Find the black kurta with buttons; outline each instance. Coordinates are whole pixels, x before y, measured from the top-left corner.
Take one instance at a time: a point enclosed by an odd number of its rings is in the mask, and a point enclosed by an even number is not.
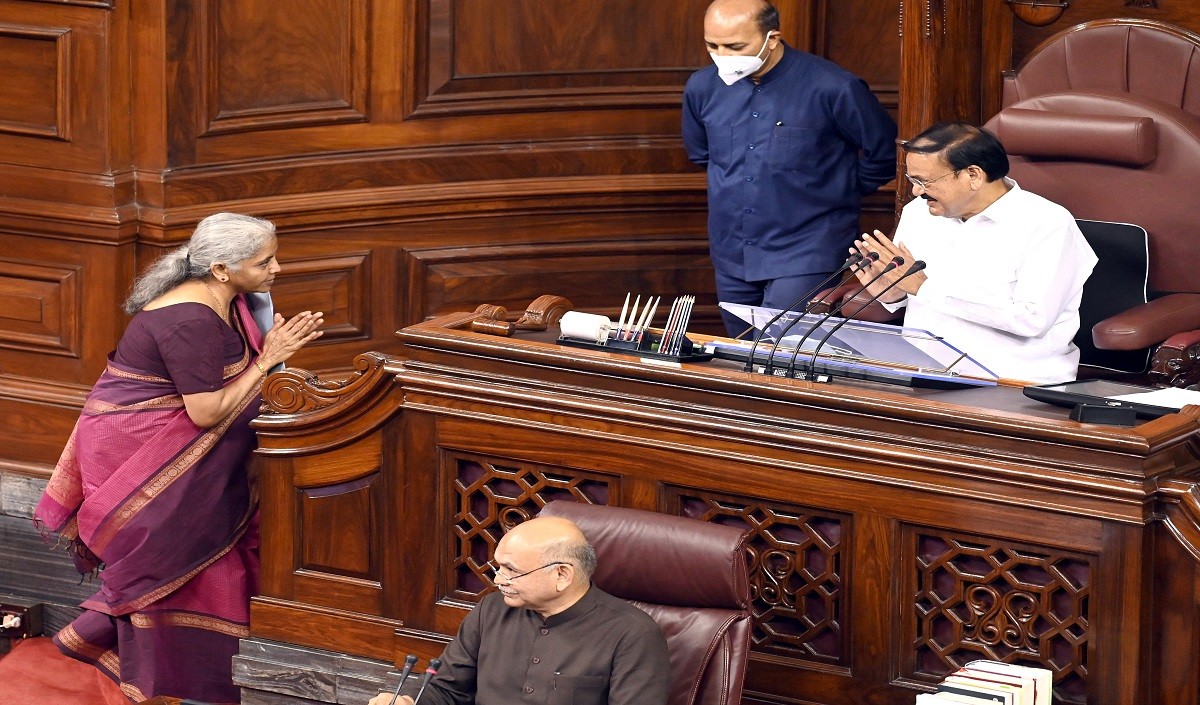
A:
[[[421,705],[510,705],[514,703],[549,705],[662,705],[666,703],[670,670],[665,640],[656,623],[641,610],[592,586],[582,599],[563,612],[545,619],[530,609],[508,607],[499,593],[487,595],[463,622],[455,640],[448,645],[441,657],[444,664],[421,698]],[[415,697],[416,689],[412,683],[403,691]]]

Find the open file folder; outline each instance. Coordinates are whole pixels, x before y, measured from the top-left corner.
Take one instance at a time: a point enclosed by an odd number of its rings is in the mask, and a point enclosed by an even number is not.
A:
[[[846,377],[919,387],[948,388],[996,385],[997,376],[968,355],[934,334],[919,329],[811,314],[802,316],[797,312],[788,312],[768,325],[780,310],[765,307],[721,302],[720,307],[735,315],[761,333],[761,339],[754,353],[753,370],[764,371],[770,366],[772,374],[803,376],[808,370],[812,353],[827,334],[832,333],[820,349],[812,371],[818,377]],[[754,345],[753,337],[749,340],[715,339],[709,346],[716,357],[746,362]]]

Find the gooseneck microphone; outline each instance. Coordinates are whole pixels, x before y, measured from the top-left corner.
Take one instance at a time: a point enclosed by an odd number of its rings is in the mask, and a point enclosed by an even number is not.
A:
[[[744,370],[748,372],[752,371],[754,358],[758,346],[767,330],[785,314],[799,306],[848,269],[865,258],[860,253],[854,252],[843,264],[839,269],[787,307],[781,310],[761,328],[757,330]],[[810,302],[800,314],[800,318],[806,314],[815,302]],[[879,255],[873,253],[876,259]]]
[[[779,334],[775,336],[764,370],[765,374],[772,374],[774,366],[774,358],[786,334],[792,329],[819,303],[827,303],[824,298],[838,289],[835,287],[821,297],[811,300],[798,315],[780,330]],[[867,255],[858,257],[854,262],[848,262],[841,271],[853,268],[856,264],[860,270],[868,267],[879,259],[878,253],[870,251]],[[854,259],[853,255],[850,259]]]
[[[389,705],[395,705],[395,703],[400,691],[418,660],[417,656],[412,654],[408,654],[405,659],[402,671],[400,675],[399,683],[396,688]]]
[[[874,277],[870,281],[863,285],[851,295],[845,297],[835,306],[807,330],[795,346],[786,371],[787,376],[793,376],[795,367],[796,361],[804,343],[831,318],[841,312],[846,303],[865,290],[872,284],[889,272],[904,264],[904,258],[897,255]]]
[[[416,705],[420,700],[426,687],[434,675],[436,675],[442,664],[441,659],[433,659],[429,661],[428,666],[425,671],[423,677],[418,693],[414,701],[414,705]]]
[[[851,314],[838,322],[819,342],[812,352],[806,372],[805,379],[810,380],[816,380],[815,365],[820,349],[831,337],[834,333],[847,323],[851,318],[879,299],[882,295],[896,286],[902,281],[912,275],[926,268],[926,263],[921,260],[917,260],[898,278],[886,286]]]
[[[779,346],[784,340],[784,335],[798,325],[817,303],[827,303],[822,295],[821,299],[812,302],[812,306],[805,307],[803,312],[786,325],[783,330],[779,332],[779,336],[775,336],[775,343],[770,350],[770,355],[767,359],[767,364],[766,373],[771,375],[775,367],[775,352],[779,350]],[[874,252],[868,252],[865,257],[859,260],[859,272],[880,261],[880,253]],[[820,323],[823,323],[831,315],[839,312],[845,303],[839,302]],[[811,326],[810,329],[804,333],[804,337],[800,338],[800,345],[804,344],[812,334]],[[792,361],[796,360],[796,355],[792,354]],[[831,290],[826,296],[833,293]],[[854,295],[858,295],[857,290]],[[791,369],[790,365],[787,369]]]

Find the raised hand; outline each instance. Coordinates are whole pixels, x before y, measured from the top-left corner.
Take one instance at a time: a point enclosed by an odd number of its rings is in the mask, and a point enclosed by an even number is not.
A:
[[[268,368],[285,361],[306,344],[320,337],[324,333],[318,329],[323,323],[323,312],[304,311],[286,321],[281,314],[276,313],[273,326],[264,338],[263,351],[258,360],[264,367]]]
[[[905,264],[895,268],[872,283],[867,290],[870,295],[877,294],[902,276],[916,259],[912,253],[902,243],[895,243],[877,229],[871,234],[864,233],[860,239],[855,241],[854,246],[850,251],[865,255],[873,251],[879,253],[879,258],[868,266],[855,271],[856,276],[864,286],[881,273],[888,264],[896,257],[901,257]],[[884,300],[890,302],[898,301],[909,295],[916,294],[927,278],[923,272],[917,272],[900,283],[885,295]]]

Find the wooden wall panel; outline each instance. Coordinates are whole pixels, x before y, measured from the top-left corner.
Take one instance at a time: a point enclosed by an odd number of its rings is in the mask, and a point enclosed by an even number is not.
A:
[[[278,312],[288,317],[305,310],[323,312],[325,322],[321,339],[324,344],[353,341],[361,344],[372,337],[372,327],[368,316],[372,302],[371,253],[367,252],[331,253],[325,257],[293,259],[283,254],[279,259],[282,270],[271,293]]]
[[[636,242],[601,242],[548,245],[433,249],[410,252],[406,270],[411,280],[424,282],[424,290],[410,301],[409,319],[472,309],[482,301],[507,307],[512,312],[521,312],[528,303],[544,293],[566,291],[576,308],[617,318],[626,291],[642,295],[669,295],[685,291],[699,296],[693,318],[699,325],[716,326],[721,318],[716,307],[715,289],[708,257],[707,240],[668,240],[640,239]]]
[[[828,2],[824,20],[825,50],[822,55],[866,80],[873,87],[884,106],[894,111],[898,107],[899,57],[900,46],[899,25],[899,4],[895,2],[874,2],[860,3]]]
[[[31,28],[9,25],[0,25],[0,70],[7,78],[6,84],[12,88],[0,95],[0,134],[28,135],[67,139],[70,127],[69,96],[64,90],[68,83],[67,73],[71,61],[70,30],[65,28]]]
[[[4,355],[3,373],[31,378],[50,378],[64,383],[89,386],[103,368],[104,360],[125,323],[125,317],[114,315],[125,295],[133,264],[132,249],[1,233],[3,247],[0,264],[0,348]]]
[[[376,581],[380,579],[378,549],[373,550],[370,527],[380,519],[372,498],[379,492],[372,492],[371,486],[379,481],[378,473],[354,481],[315,488],[300,489],[300,511],[304,536],[301,545],[300,568]]]
[[[111,97],[108,57],[110,37],[107,27],[111,12],[103,7],[7,1],[0,3],[0,69],[5,77],[5,90],[0,99],[0,164],[35,166],[97,173],[109,167],[107,131]],[[62,193],[63,200],[71,201],[70,193]],[[28,190],[24,188],[10,195],[19,195]],[[0,184],[7,180],[0,172]]]
[[[0,347],[52,355],[79,357],[82,334],[82,292],[79,286],[79,267],[41,266],[0,258]]]
[[[366,0],[306,0],[300,13],[292,3],[263,4],[232,0],[198,5],[202,37],[199,62],[203,72],[198,78],[204,87],[206,126],[201,136],[225,132],[288,128],[300,125],[322,125],[367,121],[367,96],[369,76],[367,30],[369,26]],[[259,57],[258,61],[245,61],[246,57]]]
[[[616,0],[600,3],[531,3],[520,0],[420,0],[418,5],[427,22],[420,26],[427,33],[414,39],[423,51],[415,55],[414,75],[423,76],[413,108],[413,116],[576,109],[582,107],[675,107],[679,104],[680,87],[704,55],[700,22],[707,0],[684,0],[651,8],[636,0]],[[636,34],[613,29],[638,27]]]

